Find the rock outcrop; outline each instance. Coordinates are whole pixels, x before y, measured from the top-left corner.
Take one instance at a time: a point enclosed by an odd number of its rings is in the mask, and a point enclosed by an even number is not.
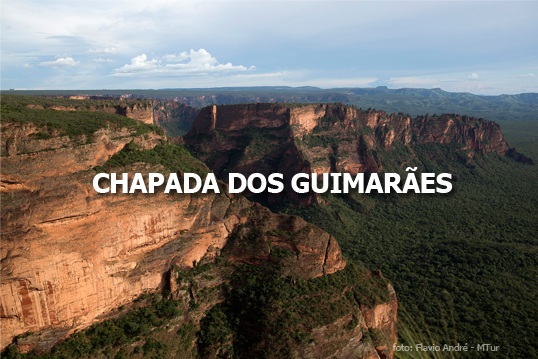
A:
[[[402,114],[388,114],[383,111],[363,110],[341,104],[258,104],[209,106],[201,110],[188,134],[184,136],[184,142],[195,150],[199,155],[222,180],[227,181],[227,173],[236,172],[247,174],[255,172],[267,175],[274,172],[283,173],[289,189],[290,174],[301,172],[308,173],[347,172],[354,174],[361,172],[382,172],[383,164],[379,149],[389,153],[399,145],[409,146],[428,143],[459,144],[457,151],[466,151],[468,157],[491,152],[506,154],[510,148],[504,139],[500,127],[494,122],[454,114],[437,116],[419,116],[415,118]],[[290,191],[282,195],[299,204],[307,205],[317,200],[315,195],[300,196]],[[410,155],[401,162],[411,161],[414,154]],[[271,195],[270,202],[282,199]]]
[[[147,124],[155,124],[164,128],[169,138],[182,135],[188,132],[200,109],[175,101],[167,101],[99,96],[81,95],[74,96],[60,96],[34,99],[33,103],[30,103],[26,106],[31,109],[50,109],[60,111],[83,111],[102,112],[119,115],[138,120]],[[28,98],[32,102],[32,98]]]
[[[147,124],[152,124],[154,123],[152,107],[142,104],[135,103],[131,105],[133,106],[120,104],[103,107],[98,107],[90,106],[81,108],[60,106],[53,106],[49,108],[51,109],[61,111],[76,111],[80,110],[85,111],[93,111],[104,112],[114,114],[118,114],[130,118],[138,120]]]
[[[167,195],[162,192],[154,195],[134,194],[113,194],[99,195],[92,188],[93,171],[45,178],[26,184],[26,189],[8,192],[13,204],[2,207],[2,288],[1,292],[2,328],[2,348],[10,343],[14,336],[30,331],[66,329],[63,334],[90,325],[100,316],[121,305],[131,302],[142,293],[168,286],[166,277],[173,265],[188,269],[200,262],[210,248],[224,248],[231,232],[239,224],[263,220],[263,229],[304,229],[308,224],[299,218],[273,214],[261,206],[246,201],[234,210],[229,205],[235,200],[224,195]],[[298,277],[311,278],[342,269],[345,265],[336,242],[332,237],[311,225],[293,244],[297,255],[293,264],[294,272]],[[264,252],[247,254],[239,252],[231,256],[230,260],[245,263],[257,263],[270,260],[270,249]],[[150,169],[134,168],[130,172],[144,172]],[[287,244],[275,241],[276,246]],[[161,167],[151,171],[164,171]]]
[[[250,357],[311,359],[318,358],[393,358],[392,347],[397,341],[397,312],[398,306],[394,289],[376,272],[363,272],[353,265],[349,265],[344,269],[329,275],[329,281],[334,280],[327,286],[311,283],[309,290],[299,290],[299,295],[293,292],[300,279],[289,275],[279,288],[286,287],[287,295],[282,297],[272,291],[271,283],[267,279],[257,288],[262,288],[263,294],[255,291],[256,282],[264,279],[250,273],[247,281],[253,285],[231,289],[233,302],[228,304],[226,292],[237,285],[229,265],[211,265],[204,269],[208,262],[204,259],[198,273],[190,276],[179,270],[172,272],[171,283],[173,295],[185,303],[196,303],[207,316],[202,320],[201,331],[216,330],[206,323],[207,318],[218,318],[218,324],[225,324],[227,320],[235,324],[235,329],[223,341],[207,343],[199,347],[202,356],[211,358],[233,352],[235,357],[246,358]],[[240,310],[250,314],[255,307],[255,312],[246,316],[236,312],[223,312],[222,308],[228,306],[232,308],[241,302]],[[307,340],[298,341],[287,336],[291,332],[302,332]],[[358,288],[376,289],[384,298],[376,298]],[[268,296],[270,312],[257,300],[262,296]],[[316,324],[309,314],[325,317],[322,324]],[[244,347],[245,335],[251,338],[248,347]],[[189,317],[199,319],[200,314],[189,312]],[[242,338],[242,343],[232,343],[235,336]],[[270,267],[263,270],[271,273],[274,267]],[[212,313],[214,309],[218,310],[219,316]],[[225,325],[222,330],[230,331],[229,327]],[[223,253],[230,253],[225,246]],[[221,304],[221,308],[213,308],[217,304]],[[243,328],[249,328],[246,333]]]

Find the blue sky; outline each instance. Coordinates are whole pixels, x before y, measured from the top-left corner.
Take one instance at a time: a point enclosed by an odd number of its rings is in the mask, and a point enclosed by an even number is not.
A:
[[[385,85],[391,88],[413,87],[428,88],[440,87],[445,90],[495,95],[505,93],[538,92],[538,2],[498,1],[494,2],[432,1],[365,2],[361,1],[152,1],[79,1],[45,1],[1,0],[1,89],[89,89],[176,88],[238,86],[271,86],[366,87]]]

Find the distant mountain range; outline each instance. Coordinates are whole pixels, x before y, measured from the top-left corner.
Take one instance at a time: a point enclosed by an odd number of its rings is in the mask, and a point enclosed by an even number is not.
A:
[[[383,110],[389,113],[404,113],[413,116],[429,114],[455,113],[477,117],[495,121],[502,120],[538,120],[538,93],[529,93],[510,95],[488,96],[476,95],[469,93],[459,93],[449,92],[439,89],[419,89],[413,88],[389,89],[384,86],[373,88],[344,88],[324,89],[313,87],[265,86],[267,87],[226,87],[220,88],[143,90],[68,90],[4,91],[2,93],[53,96],[58,95],[71,96],[80,94],[135,98],[148,98],[164,100],[174,100],[195,107],[202,107],[213,104],[227,104],[269,102],[300,102],[304,103],[337,102],[354,105],[360,108],[369,109]]]

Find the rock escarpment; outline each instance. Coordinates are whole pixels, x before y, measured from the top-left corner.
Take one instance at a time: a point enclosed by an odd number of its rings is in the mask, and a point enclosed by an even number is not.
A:
[[[407,146],[429,143],[458,145],[456,150],[465,151],[468,157],[492,152],[506,155],[509,148],[498,125],[493,122],[461,115],[421,116],[415,118],[402,114],[388,114],[383,111],[363,110],[340,104],[245,104],[241,105],[211,106],[202,109],[184,140],[186,144],[191,146],[218,176],[226,182],[228,172],[239,172],[245,174],[257,172],[267,175],[274,172],[283,173],[288,182],[291,174],[302,172],[308,173],[347,172],[354,174],[361,172],[382,172],[384,163],[379,151],[390,152],[400,145]],[[314,195],[298,196],[293,193],[286,193],[287,198],[301,204],[309,204],[317,200]],[[411,150],[406,158],[402,158],[402,162],[411,162],[415,156]],[[280,200],[273,195],[268,201]]]
[[[189,106],[185,104],[175,101],[168,101],[99,96],[79,95],[77,96],[37,97],[24,97],[28,108],[32,109],[66,111],[79,111],[102,112],[111,114],[115,114],[140,121],[147,124],[155,124],[160,126],[165,129],[168,137],[173,137],[182,135],[188,132],[193,122],[199,111],[199,108]]]
[[[297,217],[273,214],[269,210],[242,197],[227,194],[225,185],[221,184],[222,194],[165,194],[161,191],[151,194],[97,194],[91,184],[95,173],[91,168],[104,163],[131,142],[141,149],[150,149],[164,141],[164,137],[153,132],[138,136],[132,129],[110,127],[101,129],[79,142],[56,133],[41,139],[36,134],[43,129],[32,123],[3,122],[2,164],[1,301],[2,348],[6,347],[16,336],[30,332],[36,333],[19,340],[20,349],[44,352],[74,331],[86,327],[108,315],[113,309],[130,303],[141,294],[170,287],[178,298],[192,299],[193,291],[183,292],[174,273],[189,273],[190,269],[214,260],[220,251],[228,263],[256,265],[277,265],[285,276],[304,281],[341,272],[346,266],[334,237]],[[344,313],[336,322],[320,327],[312,333],[328,346],[323,350],[311,345],[311,353],[334,351],[334,338],[327,337],[327,328],[341,327],[338,345],[343,348],[353,341],[358,343],[368,328],[380,328],[395,338],[396,301],[393,295],[384,302],[362,308],[356,302],[354,314]],[[116,172],[141,173],[159,172],[166,174],[171,171],[159,165],[136,163],[117,169]],[[385,305],[391,308],[389,321],[371,319],[370,310],[386,312]],[[200,320],[212,306],[222,300],[218,298],[190,316]],[[383,313],[373,317],[385,318]]]
[[[99,96],[80,95],[76,96],[64,96],[44,97],[24,96],[2,95],[9,102],[13,99],[18,99],[17,102],[24,102],[27,108],[40,110],[73,111],[78,111],[101,112],[120,115],[129,118],[140,121],[147,124],[156,124],[165,128],[166,131],[173,130],[169,137],[181,135],[187,132],[199,111],[199,108],[189,106],[185,104],[175,101],[168,101],[133,98],[126,98]]]
[[[108,100],[105,106],[97,106],[91,105],[82,107],[54,106],[48,108],[59,111],[83,111],[102,112],[121,115],[129,118],[138,120],[147,124],[152,124],[154,123],[152,107],[145,103],[139,103],[135,102],[131,103],[121,103],[117,104],[112,101]],[[40,107],[32,107],[36,109]]]

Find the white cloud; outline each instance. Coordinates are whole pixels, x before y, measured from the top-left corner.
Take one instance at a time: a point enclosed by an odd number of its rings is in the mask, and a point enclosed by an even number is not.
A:
[[[147,62],[147,58],[146,54],[143,54],[131,59],[131,64],[127,64],[118,69],[115,70],[116,73],[129,73],[146,72],[157,69],[157,65],[158,61],[154,59]]]
[[[106,47],[108,48],[100,49],[90,49],[84,53],[95,54],[114,54],[117,52],[115,47]]]
[[[93,59],[94,62],[114,62],[117,60],[110,59],[96,58],[98,59]]]
[[[32,66],[27,63],[26,62],[23,66],[24,68],[28,68]]]
[[[520,77],[532,77],[536,76],[532,73],[527,73],[529,74],[524,74],[518,76]]]
[[[50,66],[54,67],[63,66],[74,66],[78,65],[81,61],[74,61],[74,59],[70,57],[66,57],[64,58],[59,58],[53,61],[42,62],[38,65],[43,66]]]
[[[479,76],[477,76],[479,75],[473,72],[472,74],[467,77],[467,79],[472,80],[477,80]]]
[[[120,75],[125,75],[135,73],[160,73],[169,75],[178,74],[192,74],[215,73],[241,72],[255,69],[255,66],[247,67],[240,65],[235,66],[230,63],[220,64],[217,59],[211,56],[211,54],[204,49],[200,49],[197,51],[191,49],[190,52],[183,51],[177,55],[173,54],[167,54],[162,57],[162,60],[153,59],[148,62],[146,54],[139,55],[131,60],[131,64],[127,64],[115,70],[115,74]]]

